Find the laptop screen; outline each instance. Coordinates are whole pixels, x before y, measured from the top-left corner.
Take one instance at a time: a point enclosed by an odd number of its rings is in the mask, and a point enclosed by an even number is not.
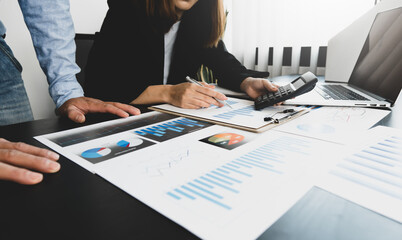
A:
[[[402,87],[402,7],[378,13],[373,23],[362,50],[357,61],[351,76],[349,83],[360,88],[380,96],[392,102],[395,102]]]

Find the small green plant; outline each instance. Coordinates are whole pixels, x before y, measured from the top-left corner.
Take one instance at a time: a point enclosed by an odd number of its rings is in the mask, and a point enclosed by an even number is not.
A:
[[[213,71],[206,66],[205,66],[202,64],[198,70],[197,73],[197,80],[200,81],[204,82],[208,84],[213,84],[217,85],[218,81],[215,77],[214,79]]]

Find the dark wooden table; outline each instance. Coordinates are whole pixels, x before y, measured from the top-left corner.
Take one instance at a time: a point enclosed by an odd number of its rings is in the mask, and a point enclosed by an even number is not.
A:
[[[41,239],[45,238],[62,239],[198,239],[194,235],[100,177],[88,171],[62,156],[60,160],[62,167],[58,173],[52,174],[46,174],[42,183],[32,186],[25,186],[10,182],[0,181],[0,239]],[[355,239],[379,239],[384,240],[389,239],[402,240],[402,225],[396,222],[323,190],[318,188],[313,188],[283,216],[260,236],[261,239],[304,239],[308,240]],[[0,128],[0,136],[11,141],[21,141],[38,146],[45,147],[40,143],[31,137],[81,126],[63,118],[53,118],[8,126]],[[402,105],[397,102],[393,109],[392,113],[378,124],[402,129]],[[87,124],[113,119],[111,115],[92,115],[88,117]]]

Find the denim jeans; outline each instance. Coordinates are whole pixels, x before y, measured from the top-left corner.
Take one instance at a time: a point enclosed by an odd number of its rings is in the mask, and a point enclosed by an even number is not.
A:
[[[0,125],[6,125],[33,120],[33,116],[31,108],[21,75],[22,67],[13,54],[11,50],[4,40],[4,39],[0,37]]]

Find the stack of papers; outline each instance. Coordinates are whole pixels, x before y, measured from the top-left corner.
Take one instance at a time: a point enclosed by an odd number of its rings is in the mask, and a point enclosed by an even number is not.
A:
[[[280,126],[274,131],[255,133],[249,129],[264,129],[261,123],[266,115],[274,116],[290,106],[269,108],[263,111],[254,111],[249,100],[233,100],[231,109],[227,107],[197,110],[197,119],[185,118],[158,112],[153,112],[36,137],[40,141],[93,173],[97,174],[150,207],[202,238],[209,239],[255,239],[278,219],[315,185],[325,189],[401,222],[402,213],[399,209],[402,203],[402,132],[380,126],[364,134],[365,131],[390,112],[375,109],[319,108]],[[199,120],[200,116],[218,120],[247,129],[233,128]],[[180,111],[171,106],[162,105],[157,108],[190,115],[195,113],[184,109]],[[363,141],[360,145],[345,147],[344,138]],[[304,109],[292,107],[298,111]]]

